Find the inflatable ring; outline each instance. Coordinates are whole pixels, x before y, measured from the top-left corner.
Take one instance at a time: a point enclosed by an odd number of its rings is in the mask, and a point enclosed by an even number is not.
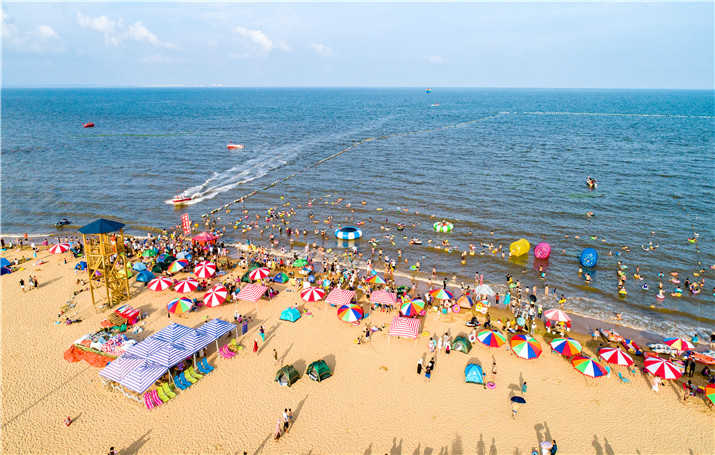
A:
[[[450,232],[453,228],[454,227],[452,223],[445,221],[441,221],[443,222],[438,222],[434,223],[433,227],[436,232]]]
[[[478,302],[476,305],[476,309],[479,310],[481,310],[483,306],[481,302]]]
[[[461,308],[460,306],[455,304],[452,308],[452,311],[456,313],[459,313]]]
[[[475,334],[471,332],[468,338],[471,343],[475,343],[477,340],[477,338]]]
[[[345,240],[352,240],[360,238],[362,235],[362,231],[358,228],[350,226],[345,227],[341,228],[335,230],[335,235],[338,239]]]
[[[487,388],[491,389],[495,389],[496,385],[493,381],[491,381],[487,383]]]

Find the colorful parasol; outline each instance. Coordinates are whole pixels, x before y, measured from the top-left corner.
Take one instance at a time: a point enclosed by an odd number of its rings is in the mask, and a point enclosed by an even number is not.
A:
[[[483,344],[489,347],[500,347],[506,343],[506,338],[500,333],[495,331],[489,330],[484,330],[477,335],[477,339]]]
[[[665,344],[679,351],[694,350],[694,345],[690,341],[680,338],[667,338],[663,340]]]
[[[413,317],[419,314],[424,308],[425,302],[420,299],[416,299],[411,301],[406,302],[402,305],[400,309],[400,313],[405,316]]]
[[[436,289],[429,292],[429,293],[433,298],[443,300],[453,299],[453,294],[449,292],[444,289]]]
[[[526,359],[532,359],[537,358],[541,355],[542,351],[540,344],[531,336],[519,334],[514,336],[510,339],[510,345],[514,353],[519,357]]]
[[[325,291],[319,288],[313,287],[309,287],[301,290],[300,294],[302,299],[307,302],[313,302],[321,300],[325,297]]]
[[[659,357],[649,357],[645,359],[644,368],[651,373],[664,379],[678,379],[682,374],[679,368],[671,362]]]
[[[338,308],[337,314],[338,318],[345,322],[356,322],[364,316],[364,313],[360,306],[352,304],[344,305]]]
[[[366,281],[367,283],[376,284],[386,284],[386,281],[381,278],[377,275],[371,275]]]
[[[49,248],[49,252],[53,254],[58,254],[63,253],[69,250],[70,248],[68,243],[59,243]]]
[[[566,313],[559,309],[551,309],[544,312],[544,316],[549,320],[559,322],[567,322],[571,320],[571,319]]]
[[[629,355],[625,353],[621,350],[617,348],[603,348],[598,351],[599,358],[600,357],[607,362],[617,365],[625,366],[629,366],[633,364],[633,359]]]
[[[174,285],[174,281],[172,279],[165,277],[157,277],[148,282],[148,289],[155,291],[163,291],[170,288]]]
[[[268,268],[264,267],[260,267],[255,269],[249,273],[249,277],[250,279],[255,281],[260,280],[270,275],[270,271]]]
[[[214,307],[218,306],[225,301],[228,295],[228,291],[222,284],[217,284],[208,290],[205,294],[203,299],[205,306],[210,307]]]
[[[301,258],[294,261],[292,265],[295,267],[303,267],[308,264],[306,260]]]
[[[582,350],[582,346],[577,340],[570,338],[555,338],[550,344],[552,350],[557,352],[566,357],[570,357],[579,354]]]
[[[186,293],[195,291],[198,287],[199,283],[196,279],[188,278],[179,281],[175,284],[174,289],[175,291],[181,293]]]
[[[190,299],[186,298],[180,298],[171,301],[167,306],[167,308],[170,313],[179,314],[185,313],[191,309],[193,305],[193,303]]]
[[[715,384],[708,384],[705,388],[705,395],[714,405],[715,403]]]
[[[209,278],[213,276],[216,272],[217,268],[215,264],[209,261],[202,261],[197,264],[194,270],[194,274],[199,278]]]
[[[184,259],[179,259],[181,260],[176,260],[172,262],[168,268],[169,273],[174,273],[178,272],[184,268],[188,265],[188,261]]]
[[[282,272],[277,274],[273,277],[273,281],[279,283],[285,283],[289,281],[289,276]]]
[[[608,370],[604,365],[597,361],[593,359],[587,357],[581,356],[576,356],[572,361],[572,365],[579,371],[584,375],[595,378],[604,376],[608,374]]]

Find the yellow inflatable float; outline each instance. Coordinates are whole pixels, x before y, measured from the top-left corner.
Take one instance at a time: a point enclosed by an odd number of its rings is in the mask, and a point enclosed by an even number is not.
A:
[[[515,257],[523,255],[528,253],[530,249],[530,243],[525,239],[520,239],[510,244],[509,251],[510,251],[510,255]]]

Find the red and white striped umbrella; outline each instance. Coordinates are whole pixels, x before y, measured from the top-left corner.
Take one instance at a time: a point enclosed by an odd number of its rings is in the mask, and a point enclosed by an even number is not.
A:
[[[319,288],[309,287],[301,290],[300,294],[302,299],[307,302],[312,302],[322,300],[325,296],[325,291]]]
[[[571,320],[569,316],[560,309],[551,309],[544,312],[544,316],[549,320],[559,322],[567,322]]]
[[[194,274],[199,278],[210,278],[215,274],[217,269],[215,263],[208,261],[202,261],[197,264],[194,270]]]
[[[63,253],[69,250],[70,248],[69,244],[67,243],[58,243],[60,244],[53,245],[49,250],[50,253],[55,254]]]
[[[666,360],[659,357],[648,357],[644,363],[644,368],[651,373],[664,379],[676,379],[683,375],[682,374],[677,366]]]
[[[270,274],[270,270],[264,267],[260,267],[255,269],[249,273],[249,278],[254,281],[262,279],[266,277]]]
[[[694,346],[690,341],[680,338],[667,338],[663,340],[665,344],[678,350],[678,351],[693,350]]]
[[[174,290],[180,293],[186,293],[194,291],[198,288],[199,283],[196,279],[188,278],[177,282],[174,287]]]
[[[155,291],[163,291],[173,286],[174,282],[172,279],[165,277],[158,277],[149,281],[148,286],[149,289]]]
[[[608,362],[616,365],[629,366],[633,364],[633,359],[629,355],[625,353],[621,350],[617,348],[603,348],[599,350],[598,355],[603,359]]]
[[[222,285],[218,284],[208,290],[204,296],[203,300],[206,307],[214,307],[218,306],[226,300],[228,294],[228,290]]]

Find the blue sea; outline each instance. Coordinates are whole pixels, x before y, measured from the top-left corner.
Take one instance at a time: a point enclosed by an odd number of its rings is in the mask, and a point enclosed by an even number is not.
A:
[[[435,266],[441,275],[472,284],[475,272],[485,273],[487,281],[503,284],[507,272],[524,285],[547,285],[568,297],[566,310],[606,320],[621,311],[625,325],[672,335],[715,329],[713,223],[715,204],[715,105],[712,91],[477,89],[359,89],[119,88],[115,89],[2,89],[2,234],[55,234],[54,222],[65,217],[80,226],[101,216],[124,221],[131,233],[145,235],[149,229],[176,226],[186,211],[195,222],[214,209],[228,241],[251,241],[268,245],[268,232],[233,230],[245,207],[252,219],[288,202],[298,212],[289,221],[310,233],[300,241],[321,242],[313,232],[328,226],[322,221],[332,214],[334,223],[355,224],[363,220],[365,236],[355,244],[369,255],[371,236],[391,258],[400,249],[410,265],[420,260],[424,276]],[[669,296],[675,285],[665,279],[677,271],[681,279],[706,279],[700,295]],[[492,254],[484,244],[504,247],[523,237],[533,245],[530,255],[511,259]],[[590,246],[600,254],[590,287],[578,274],[578,254]],[[626,266],[628,297],[617,297],[617,261]],[[534,260],[533,247],[544,240],[553,247],[548,261]],[[193,195],[193,203],[177,210],[168,202],[178,191]],[[451,220],[455,229],[449,234],[434,233],[433,222]],[[428,245],[428,238],[436,245],[446,239],[456,248],[451,254]],[[477,249],[462,266],[459,255],[472,243]],[[668,295],[662,303],[655,298],[659,279]],[[591,190],[584,184],[587,175],[598,179],[598,189]],[[410,237],[421,238],[423,246],[407,245]],[[229,142],[245,145],[243,150],[227,150]],[[240,205],[232,202],[257,190]],[[352,146],[349,150],[317,165],[320,161]],[[539,278],[539,264],[546,270],[546,279]],[[644,281],[633,279],[638,266]],[[396,231],[396,223],[405,223],[404,231]],[[81,128],[91,120],[95,128]],[[335,240],[325,246],[340,247]]]

